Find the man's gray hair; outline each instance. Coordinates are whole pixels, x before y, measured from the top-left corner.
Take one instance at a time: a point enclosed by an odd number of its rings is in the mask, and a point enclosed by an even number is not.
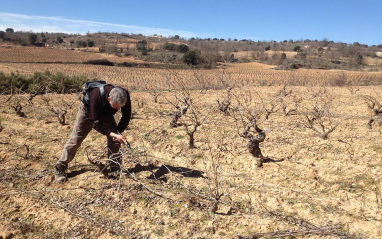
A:
[[[110,91],[109,96],[111,102],[116,103],[120,106],[124,106],[126,104],[127,100],[127,95],[126,91],[121,88],[117,87],[115,87]]]

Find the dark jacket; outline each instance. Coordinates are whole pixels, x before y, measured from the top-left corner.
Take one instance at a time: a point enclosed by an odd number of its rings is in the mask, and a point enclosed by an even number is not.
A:
[[[102,100],[99,87],[94,89],[89,93],[90,104],[88,111],[89,110],[90,119],[94,122],[94,129],[104,135],[109,136],[110,132],[118,133],[122,133],[127,127],[130,121],[131,117],[131,104],[130,97],[128,91],[124,89],[127,94],[127,101],[125,105],[121,109],[122,116],[120,121],[117,125],[113,116],[119,111],[111,107],[111,106],[107,99],[110,92],[114,87],[110,85],[108,85],[103,88],[105,93]],[[103,106],[104,102],[106,102],[105,106]]]

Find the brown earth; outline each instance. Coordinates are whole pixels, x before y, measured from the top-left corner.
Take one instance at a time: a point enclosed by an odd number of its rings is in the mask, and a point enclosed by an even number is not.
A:
[[[71,131],[79,101],[77,94],[49,94],[36,97],[29,101],[29,94],[0,95],[0,238],[244,238],[259,237],[336,238],[380,238],[382,234],[381,213],[382,127],[375,122],[370,129],[367,124],[372,115],[363,95],[382,103],[381,73],[312,70],[276,71],[257,63],[235,64],[213,71],[137,69],[77,64],[55,64],[27,63],[17,58],[16,62],[0,61],[0,71],[13,72],[29,75],[36,71],[62,72],[72,75],[88,74],[89,78],[98,77],[130,89],[134,115],[126,134],[132,150],[122,147],[125,172],[118,178],[106,178],[88,161],[86,157],[105,153],[105,136],[93,132],[85,140],[70,168],[68,182],[61,184],[54,183],[54,166]],[[245,117],[252,114],[258,117],[257,125],[266,132],[266,140],[259,145],[265,158],[264,166],[259,169],[246,147],[248,140],[238,136],[244,129]],[[178,123],[191,125],[198,121],[202,123],[195,133],[195,148],[189,149],[189,138],[183,125],[173,129],[169,125],[176,100],[185,96],[193,100],[191,107]],[[218,111],[218,103],[228,98],[224,83],[232,86],[229,116]],[[44,99],[57,109],[68,110],[65,125],[60,125],[55,114],[49,108]],[[324,140],[312,129],[329,131],[334,126],[333,132]],[[323,114],[309,129],[308,121],[318,112]],[[16,114],[17,106],[22,106],[23,118]],[[71,59],[88,59],[76,54]],[[153,95],[158,95],[158,103],[154,102]],[[347,85],[342,87],[327,86],[336,84]],[[365,84],[378,84],[373,86],[359,86]],[[38,62],[44,62],[42,55]],[[292,86],[292,83],[306,86]]]
[[[8,47],[0,47],[0,63],[82,63],[86,62],[90,60],[95,60],[106,59],[110,61],[115,63],[132,62],[137,62],[142,63],[143,61],[134,59],[133,57],[119,57],[113,54],[99,53],[98,49],[81,49],[81,50],[72,48],[68,49],[60,48],[52,48],[30,47],[10,46]]]
[[[254,51],[240,51],[238,52],[233,52],[235,58],[239,59],[243,58],[252,59],[256,54],[256,52]],[[271,51],[264,51],[264,54],[268,55],[269,57],[275,54],[279,54],[284,53],[286,54],[287,58],[292,58],[296,56],[297,54],[297,52],[285,51],[273,51],[269,50]]]
[[[163,92],[156,104],[149,92],[133,91],[132,95],[134,118],[125,134],[132,146],[132,152],[124,148],[125,169],[137,170],[123,173],[120,178],[107,179],[87,161],[87,152],[105,149],[105,138],[94,131],[85,141],[69,171],[69,182],[62,184],[55,183],[53,166],[70,134],[78,103],[68,108],[67,125],[60,125],[53,112],[49,111],[41,99],[48,96],[53,102],[62,104],[77,101],[77,95],[47,95],[34,98],[32,104],[27,102],[28,95],[2,96],[0,117],[2,128],[0,144],[0,185],[1,189],[0,200],[0,235],[4,238],[74,238],[235,238],[239,235],[254,235],[258,233],[275,233],[276,237],[282,235],[305,235],[309,238],[335,238],[348,237],[377,238],[382,236],[381,223],[381,173],[382,167],[381,126],[374,124],[372,129],[366,128],[370,114],[361,95],[368,95],[380,100],[381,87],[360,87],[355,91],[344,88],[280,87],[234,88],[230,116],[224,116],[217,108],[216,99],[223,99],[224,91],[194,91],[188,92],[193,100],[193,107],[201,118],[208,117],[195,133],[196,148],[188,149],[188,136],[183,127],[169,128],[170,117],[168,113],[176,110],[171,104],[175,95],[183,92]],[[239,136],[237,130],[244,130],[239,119],[243,108],[260,114],[258,126],[266,131],[266,141],[260,145],[266,159],[263,168],[257,168],[255,161],[246,149],[247,141]],[[324,121],[327,128],[340,123],[325,141],[312,130],[304,126],[305,118],[314,107],[321,107],[323,102],[330,102],[331,106],[326,106],[333,114]],[[285,112],[280,109],[265,119],[264,107],[269,109],[271,103],[281,100],[287,105]],[[296,97],[300,98],[298,114],[285,115],[293,106]],[[25,118],[16,115],[13,107],[16,102],[21,103]],[[192,124],[190,111],[181,122]],[[159,167],[167,166],[171,170],[161,176]],[[289,96],[280,97],[280,92],[292,92]],[[136,163],[151,167],[137,169]],[[154,174],[160,177],[156,180],[147,178]]]

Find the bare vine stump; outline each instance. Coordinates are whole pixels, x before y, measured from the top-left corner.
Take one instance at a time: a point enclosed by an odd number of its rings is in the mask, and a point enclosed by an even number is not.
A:
[[[194,135],[195,131],[191,131],[193,132],[187,132],[187,133],[189,136],[189,148],[191,149],[195,148],[195,144]]]
[[[172,115],[173,116],[171,120],[170,125],[171,128],[175,128],[178,127],[178,121],[180,118],[182,114],[179,112],[173,112]]]
[[[247,148],[251,154],[255,157],[256,161],[258,167],[262,167],[263,165],[264,158],[261,152],[261,150],[259,144],[265,140],[265,133],[261,133],[251,138],[247,144]]]
[[[17,115],[21,117],[26,118],[26,116],[24,112],[22,112],[22,108],[23,108],[21,104],[19,103],[17,103],[17,104],[14,108],[16,112]]]
[[[382,126],[382,113],[378,114],[377,113],[376,120],[379,126]]]

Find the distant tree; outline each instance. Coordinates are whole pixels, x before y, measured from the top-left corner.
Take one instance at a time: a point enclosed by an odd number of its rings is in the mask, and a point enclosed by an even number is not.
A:
[[[266,48],[265,46],[265,51],[267,51],[271,49],[270,45],[269,47],[268,45]]]
[[[165,50],[174,51],[175,51],[177,46],[175,45],[177,44],[167,42],[165,43],[164,43],[163,47]]]
[[[197,55],[195,51],[193,50],[191,51],[185,52],[183,58],[183,62],[187,64],[188,65],[196,65],[197,63]]]
[[[189,47],[187,45],[183,44],[180,44],[176,46],[176,50],[179,52],[184,53],[188,51],[189,51]]]
[[[7,28],[6,31],[8,33],[14,33],[14,32],[13,28]]]
[[[298,46],[295,46],[293,51],[297,52],[300,51],[301,47],[302,46],[296,45]]]
[[[89,47],[93,47],[95,45],[94,41],[88,39],[87,42],[87,46]]]
[[[37,35],[33,33],[32,33],[28,35],[28,41],[31,43],[29,44],[34,44],[37,40]]]
[[[235,62],[236,60],[234,54],[231,54],[230,58],[230,62]]]
[[[0,31],[0,39],[3,39],[5,35],[5,32],[4,31]]]
[[[148,55],[148,50],[149,49],[145,48],[141,50],[141,54],[144,55]]]
[[[136,44],[138,52],[139,51],[147,50],[146,49],[147,45],[147,41],[145,40],[140,40],[142,41],[138,41]]]
[[[57,42],[61,44],[62,42],[63,44],[63,39],[59,36],[57,38]]]
[[[358,51],[354,56],[354,60],[356,65],[359,66],[357,65],[362,65],[364,62],[363,57]]]
[[[358,42],[354,42],[353,45],[355,47],[359,47],[360,45],[360,43]]]
[[[84,41],[79,40],[79,41],[76,42],[78,48],[79,46],[79,48],[82,47],[86,47],[87,45],[88,44]]]

